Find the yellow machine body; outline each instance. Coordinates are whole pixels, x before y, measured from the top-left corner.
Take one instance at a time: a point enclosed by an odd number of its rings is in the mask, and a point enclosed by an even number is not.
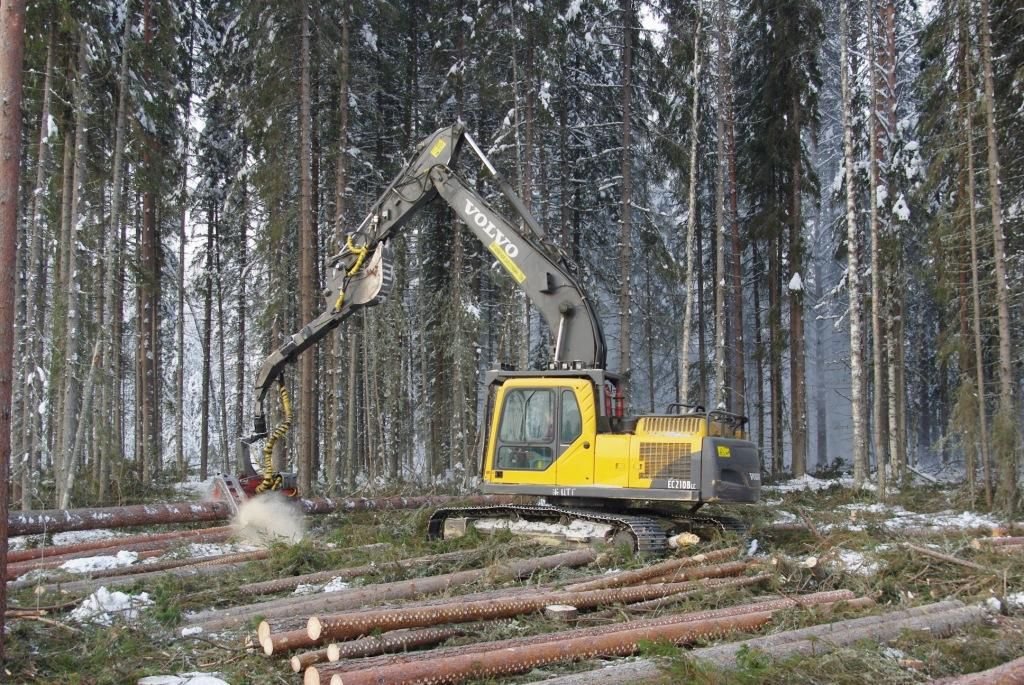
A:
[[[715,419],[714,412],[641,416],[612,421],[601,416],[598,398],[600,390],[589,377],[529,375],[507,377],[494,386],[482,467],[485,492],[569,498],[696,502],[715,501],[756,502],[759,495],[760,471],[758,455],[737,425]]]

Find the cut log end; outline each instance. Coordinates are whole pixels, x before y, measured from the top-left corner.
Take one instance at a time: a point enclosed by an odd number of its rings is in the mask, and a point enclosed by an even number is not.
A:
[[[668,538],[668,546],[673,549],[679,550],[688,548],[700,543],[700,537],[690,532],[684,532]]]
[[[562,604],[556,604],[545,607],[544,612],[544,616],[549,619],[564,622],[568,622],[576,619],[578,615],[578,611],[575,606]]]
[[[344,685],[343,679],[340,674],[334,674],[331,678],[330,685]]]
[[[262,620],[258,626],[257,631],[257,637],[260,644],[262,645],[266,639],[270,637],[271,631],[271,626],[267,620]]]
[[[317,616],[311,616],[307,622],[307,633],[310,639],[318,641],[322,633],[322,624],[320,620]]]
[[[335,662],[339,661],[341,657],[340,648],[339,643],[330,643],[327,648],[327,657],[329,662]]]
[[[303,685],[321,685],[321,677],[318,669],[314,666],[308,666],[303,675]]]
[[[298,656],[292,656],[289,661],[291,667],[294,673],[298,673],[302,671],[302,665],[301,661]]]
[[[273,656],[274,652],[274,644],[269,634],[264,638],[260,637],[260,643],[266,656]]]

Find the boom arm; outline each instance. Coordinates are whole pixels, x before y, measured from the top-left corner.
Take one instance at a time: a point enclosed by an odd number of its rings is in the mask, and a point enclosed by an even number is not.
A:
[[[328,258],[327,311],[305,326],[263,362],[255,387],[254,433],[245,444],[267,435],[263,404],[272,383],[279,378],[285,365],[327,335],[355,310],[381,302],[391,288],[391,271],[387,242],[422,207],[439,196],[447,202],[524,291],[543,316],[555,339],[551,366],[555,368],[605,368],[606,349],[601,326],[591,304],[573,276],[574,270],[564,253],[545,241],[542,231],[509,184],[497,172],[460,123],[437,131],[420,144],[415,157],[394,179],[338,254]],[[467,182],[452,169],[464,142],[470,145],[528,228],[525,232],[491,208]]]

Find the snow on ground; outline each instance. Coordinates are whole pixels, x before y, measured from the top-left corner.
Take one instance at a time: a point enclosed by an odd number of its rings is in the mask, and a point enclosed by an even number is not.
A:
[[[188,558],[196,558],[222,555],[253,551],[262,549],[262,547],[255,545],[243,543],[191,543],[185,548],[186,552],[184,556]]]
[[[876,574],[880,567],[878,562],[869,560],[863,553],[852,550],[840,548],[836,548],[836,562],[841,566],[844,571],[858,575],[869,576]]]
[[[81,623],[95,623],[110,627],[116,617],[128,622],[133,622],[137,620],[141,609],[154,603],[149,597],[148,592],[133,596],[119,591],[109,592],[105,586],[101,586],[75,609],[71,612],[70,617],[74,620]]]
[[[93,530],[72,531],[53,534],[52,542],[46,544],[59,545],[66,545],[123,537],[126,533],[118,532],[108,529],[97,529]],[[39,535],[31,536],[17,536],[9,538],[9,547],[10,551],[27,549],[31,546],[39,546],[42,542],[43,536]]]
[[[88,573],[99,570],[128,566],[138,561],[138,553],[129,551],[120,551],[113,555],[102,555],[68,560],[59,567],[60,570],[72,573]]]
[[[342,578],[334,578],[324,586],[322,590],[324,592],[334,592],[346,589],[349,587],[349,583],[344,582]]]
[[[611,525],[579,520],[574,520],[568,525],[526,521],[527,520],[510,521],[503,519],[481,519],[473,522],[473,526],[484,532],[508,529],[515,533],[537,533],[561,536],[570,541],[584,542],[595,539],[605,539],[613,529]]]
[[[818,491],[836,487],[853,488],[853,476],[845,475],[837,479],[823,479],[807,474],[798,478],[762,486],[762,490],[778,494],[805,490]],[[870,482],[864,482],[863,489],[870,491],[876,491],[876,486]]]
[[[1013,610],[1024,610],[1024,592],[1018,592],[1018,593],[1007,595],[1005,599],[1009,608]]]
[[[137,681],[137,685],[229,685],[226,681],[220,678],[220,673],[189,672],[176,675],[161,675],[144,677]]]

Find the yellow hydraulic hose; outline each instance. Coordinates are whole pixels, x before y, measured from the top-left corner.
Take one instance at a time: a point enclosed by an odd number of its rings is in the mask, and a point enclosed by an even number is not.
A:
[[[273,450],[277,441],[283,437],[290,429],[293,415],[290,397],[283,379],[279,379],[279,392],[284,418],[269,437],[264,445],[263,452],[264,461],[263,468],[263,479],[256,489],[257,493],[280,489],[283,479],[280,473],[275,473],[273,469]]]
[[[346,246],[350,252],[357,255],[356,261],[352,268],[346,273],[346,277],[353,277],[360,269],[369,251],[368,247],[364,246],[358,247],[354,244],[350,234],[346,238]],[[345,296],[344,288],[342,288],[334,305],[334,312],[340,311],[343,305]]]

